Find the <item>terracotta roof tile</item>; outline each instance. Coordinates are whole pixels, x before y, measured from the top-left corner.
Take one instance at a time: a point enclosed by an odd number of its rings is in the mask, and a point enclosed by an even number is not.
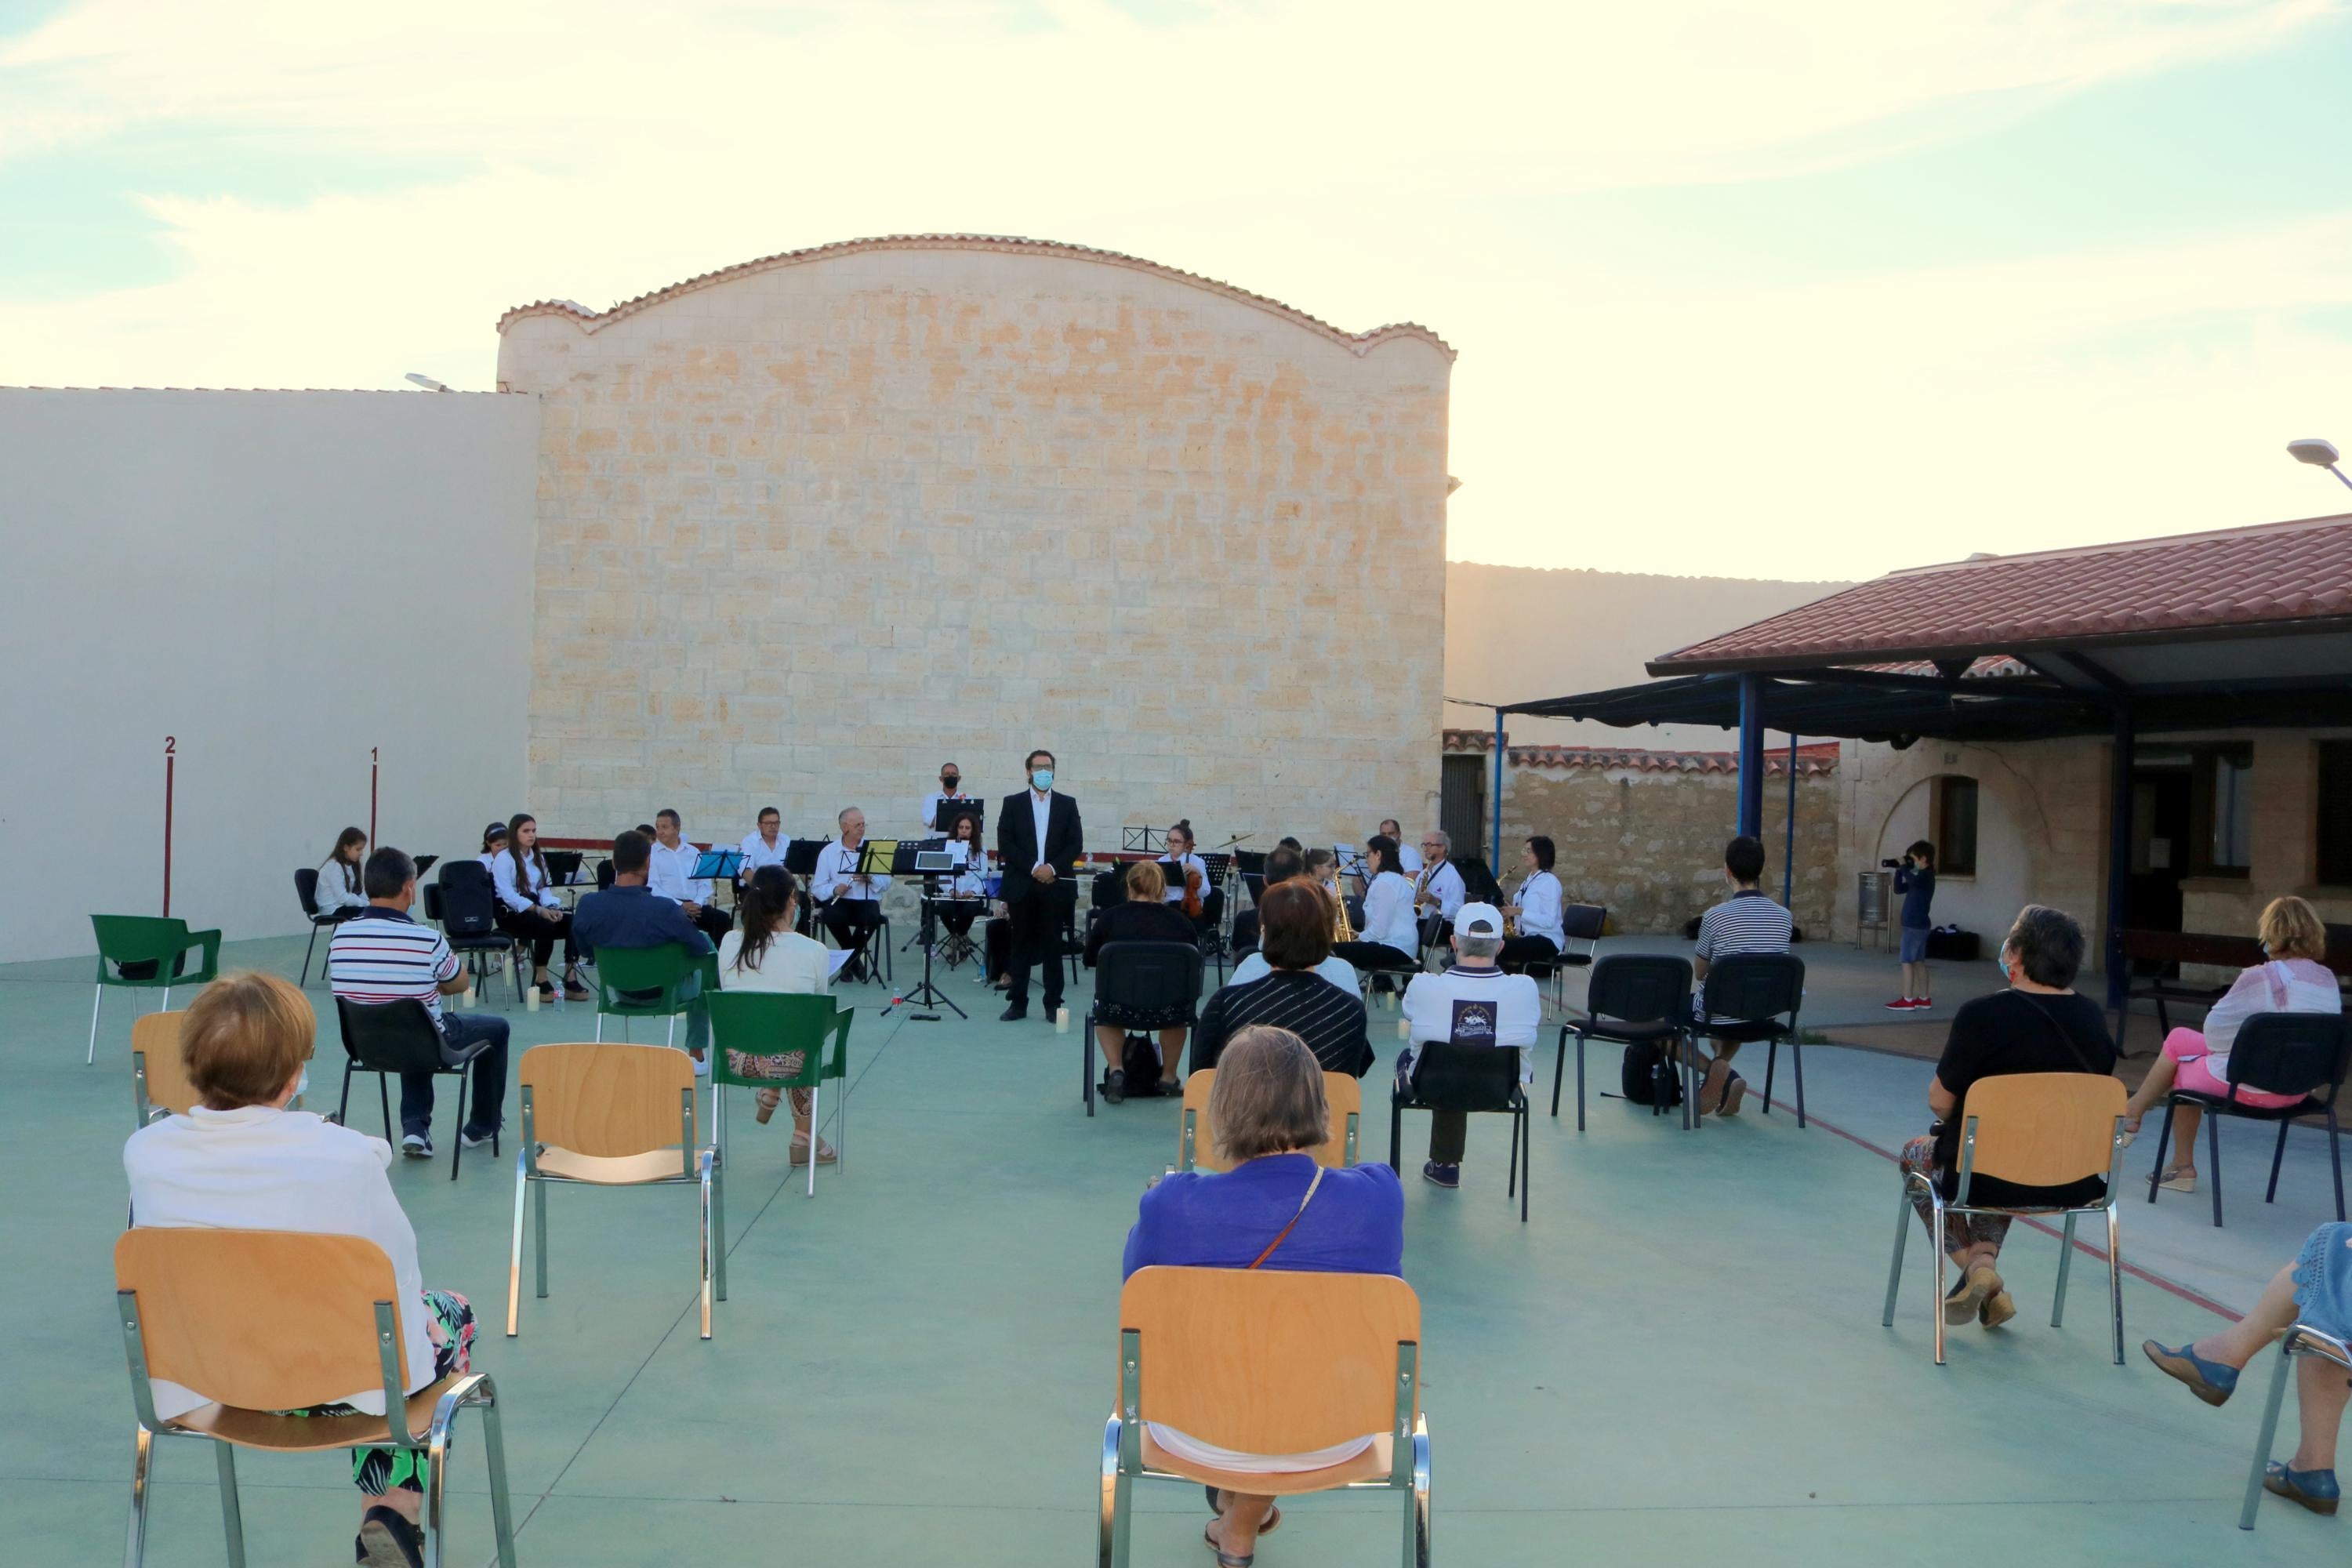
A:
[[[1084,246],[1013,237],[970,234],[914,234],[860,238],[778,253],[697,276],[614,304],[604,311],[592,311],[570,300],[544,300],[509,309],[498,321],[500,334],[518,319],[548,314],[572,320],[591,332],[670,299],[756,273],[819,259],[876,250],[971,250],[1066,258],[1131,268],[1166,278],[1265,310],[1323,335],[1361,355],[1381,342],[1403,337],[1425,340],[1454,360],[1457,353],[1432,330],[1412,322],[1391,323],[1352,334],[1278,300],[1217,280],[1122,253]]]
[[[1766,660],[1850,664],[1998,649],[2011,651],[2065,642],[2352,616],[2352,514],[2099,546],[1973,560],[1897,572],[1664,656],[1651,663],[1661,675]],[[1976,674],[2005,673],[1981,665]]]

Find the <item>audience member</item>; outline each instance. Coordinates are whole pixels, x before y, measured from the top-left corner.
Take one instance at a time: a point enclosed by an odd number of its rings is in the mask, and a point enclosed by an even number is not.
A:
[[[415,900],[416,868],[411,857],[387,845],[371,853],[362,880],[370,908],[337,927],[329,947],[328,972],[332,994],[358,1005],[373,1006],[410,998],[423,1004],[442,1035],[444,1060],[455,1064],[477,1041],[488,1040],[488,1047],[473,1058],[469,1124],[458,1130],[463,1148],[471,1149],[490,1142],[501,1125],[508,1075],[509,1023],[499,1016],[444,1011],[441,997],[464,994],[470,986],[460,961],[440,931],[415,921],[408,912]],[[432,1157],[431,1123],[436,1097],[434,1073],[407,1071],[401,1075],[402,1152],[416,1159]]]
[[[1192,1070],[1215,1067],[1228,1039],[1258,1026],[1279,1027],[1301,1037],[1325,1069],[1362,1078],[1375,1058],[1369,1038],[1366,1010],[1349,971],[1344,983],[1322,972],[1329,958],[1335,905],[1320,886],[1300,876],[1268,888],[1262,907],[1261,946],[1251,961],[1259,967],[1254,974],[1236,970],[1233,981],[1214,994],[1202,1012],[1191,1061]]]
[[[811,893],[820,903],[819,921],[831,932],[839,947],[853,953],[842,970],[842,979],[855,981],[875,978],[878,969],[869,950],[871,939],[882,921],[881,900],[892,882],[888,876],[862,874],[857,869],[866,834],[866,817],[860,809],[852,805],[838,813],[840,841],[824,846],[812,878]]]
[[[1304,1042],[1284,1029],[1256,1026],[1236,1034],[1223,1051],[1208,1108],[1218,1148],[1233,1168],[1223,1173],[1192,1172],[1171,1174],[1145,1193],[1124,1253],[1123,1277],[1157,1266],[1402,1275],[1403,1201],[1394,1173],[1379,1162],[1348,1168],[1322,1168],[1310,1152],[1328,1140],[1329,1113],[1319,1067]],[[1376,1440],[1370,1435],[1314,1454],[1252,1455],[1218,1448],[1157,1423],[1151,1436],[1168,1452],[1198,1466],[1246,1473],[1278,1474],[1322,1468],[1355,1458]],[[1257,1539],[1281,1520],[1271,1495],[1211,1489],[1205,1539],[1224,1568],[1250,1563]]]
[[[1530,965],[1553,966],[1565,947],[1564,893],[1553,868],[1557,853],[1552,838],[1539,835],[1526,839],[1521,857],[1528,873],[1511,902],[1503,906],[1503,913],[1517,923],[1517,934],[1507,938],[1497,962],[1507,972],[1520,973]]]
[[[792,929],[799,893],[797,879],[782,865],[769,865],[751,873],[745,880],[738,926],[721,940],[717,954],[723,991],[826,994],[830,986],[830,955],[823,944]],[[790,1149],[793,1165],[808,1164],[813,1146],[818,1164],[831,1164],[837,1159],[834,1147],[813,1136],[811,1090],[789,1089],[795,1131]],[[781,1101],[779,1091],[764,1088],[756,1094],[756,1121],[767,1124]]]
[[[1766,858],[1759,839],[1744,834],[1727,842],[1724,858],[1725,877],[1733,888],[1732,897],[1703,912],[1693,963],[1694,976],[1699,989],[1694,1000],[1694,1018],[1718,1022],[1705,1011],[1704,982],[1714,962],[1738,953],[1786,953],[1790,948],[1794,930],[1791,913],[1761,891],[1759,886]],[[1729,1066],[1741,1042],[1715,1037],[1698,1097],[1704,1115],[1737,1115],[1746,1093],[1746,1083]]]
[[[1303,855],[1278,849],[1267,855],[1265,891],[1293,879],[1304,879],[1318,887],[1328,896],[1334,912],[1332,948],[1339,944],[1337,914],[1342,895],[1337,890],[1336,857],[1328,850],[1318,849]],[[1249,911],[1253,921],[1252,948],[1235,966],[1226,985],[1238,985],[1262,978],[1272,971],[1272,963],[1258,948],[1257,910]],[[1326,956],[1315,967],[1315,973],[1354,994],[1360,994],[1360,980],[1353,964],[1328,950]],[[1318,867],[1327,875],[1318,877]],[[1266,894],[1260,893],[1261,907]]]
[[[2336,973],[2325,965],[2327,931],[2312,906],[2298,896],[2273,899],[2262,912],[2257,930],[2267,961],[2241,972],[2228,993],[2209,1009],[2201,1029],[2174,1027],[2128,1106],[2127,1130],[2136,1134],[2145,1115],[2176,1089],[2226,1099],[2231,1094],[2230,1058],[2236,1035],[2249,1017],[2265,1012],[2341,1013],[2341,995]],[[2195,1142],[2202,1117],[2200,1108],[2186,1104],[2172,1111],[2175,1162],[2161,1176],[2161,1185],[2169,1190],[2192,1193],[2196,1187]],[[2239,1089],[2239,1102],[2266,1110],[2297,1104],[2302,1096]]]
[[[697,958],[715,952],[709,938],[688,918],[678,901],[654,894],[647,884],[653,842],[634,829],[615,837],[612,853],[614,886],[582,898],[573,917],[573,930],[582,947],[592,959],[604,949],[641,950],[676,943]],[[708,1014],[703,1003],[699,971],[687,977],[679,995],[692,1004],[687,1014],[687,1051],[694,1059],[697,1075],[707,1074]],[[658,992],[624,991],[619,994],[632,1003],[658,1001]]]
[[[682,837],[682,819],[675,808],[664,808],[656,815],[656,835],[648,871],[648,886],[656,896],[673,900],[701,932],[714,941],[732,929],[732,919],[712,904],[712,880],[693,876],[703,851]]]
[[[314,1047],[316,1020],[311,1004],[292,984],[272,974],[228,974],[206,986],[188,1007],[179,1039],[188,1078],[202,1099],[188,1115],[165,1118],[133,1133],[122,1152],[133,1223],[142,1227],[268,1230],[356,1237],[376,1244],[389,1258],[403,1301],[401,1358],[408,1394],[469,1369],[475,1314],[464,1296],[424,1288],[415,1234],[386,1177],[392,1153],[385,1142],[304,1111],[289,1110]],[[425,1489],[431,1481],[428,1457],[420,1451],[381,1447],[354,1450],[354,1479],[362,1499],[355,1560],[380,1568],[420,1568],[424,1547],[418,1523]],[[207,1392],[159,1380],[152,1384],[156,1415],[169,1422],[213,1402]],[[383,1383],[377,1381],[303,1414],[322,1416],[385,1414]],[[378,849],[369,866],[398,851]]]
[[[1172,942],[1198,948],[1200,932],[1178,906],[1165,902],[1166,880],[1162,863],[1154,861],[1129,862],[1124,875],[1125,900],[1110,907],[1090,923],[1082,955],[1086,966],[1095,967],[1105,946],[1114,942]],[[1122,1103],[1126,1096],[1125,1040],[1128,1031],[1157,1031],[1159,1054],[1158,1079],[1161,1094],[1181,1094],[1178,1060],[1195,1016],[1194,1003],[1189,999],[1180,1007],[1154,1009],[1133,1006],[1101,995],[1098,987],[1094,1007],[1097,1042],[1107,1066],[1102,1095],[1111,1103]]]
[[[1955,1014],[1941,1058],[1928,1087],[1927,1104],[1937,1121],[1928,1134],[1907,1142],[1900,1158],[1904,1172],[1930,1175],[1948,1202],[1957,1199],[1959,1147],[1969,1089],[1982,1079],[2015,1074],[2076,1073],[2111,1075],[2116,1058],[2101,1005],[2072,990],[2084,954],[2084,938],[2079,924],[2063,910],[2030,904],[2021,910],[2001,944],[1997,961],[2011,989],[1967,1001]],[[1995,1266],[2011,1222],[2005,1215],[1947,1215],[1941,1244],[1961,1274],[1944,1303],[1946,1322],[1957,1325],[1976,1318],[1989,1330],[2010,1320],[2016,1309]],[[2056,1187],[2024,1186],[1978,1174],[1972,1178],[1970,1202],[2005,1207],[2063,1207],[2096,1204],[2106,1193],[2104,1176]],[[1914,1194],[1914,1207],[1932,1234],[1935,1212],[1924,1194]]]
[[[2276,1272],[2252,1310],[2233,1324],[2176,1349],[2149,1339],[2141,1347],[2150,1360],[2210,1405],[2221,1406],[2233,1394],[2243,1368],[2299,1321],[2339,1341],[2352,1341],[2352,1224],[2324,1223],[2309,1235],[2295,1262]],[[2340,1484],[2335,1471],[2336,1447],[2352,1384],[2339,1365],[2316,1355],[2299,1357],[2296,1373],[2301,1436],[2291,1459],[2266,1463],[2265,1489],[2320,1514],[2334,1515],[2340,1505]]]
[[[781,816],[777,807],[768,806],[757,813],[755,831],[741,840],[739,848],[743,858],[740,875],[747,882],[752,873],[765,867],[783,865],[793,840],[781,831]]]
[[[1337,944],[1332,951],[1357,968],[1411,969],[1416,964],[1420,941],[1413,904],[1413,886],[1398,869],[1400,847],[1394,839],[1381,834],[1369,840],[1366,850],[1367,889],[1364,898],[1364,916],[1357,941]]]
[[[368,843],[367,833],[354,826],[341,830],[328,858],[320,865],[313,901],[318,915],[348,920],[367,907],[367,900],[362,889],[362,868]]]
[[[1399,1055],[1396,1072],[1400,1086],[1410,1086],[1427,1056],[1415,1048],[1431,1042],[1519,1049],[1522,1084],[1533,1081],[1532,1050],[1541,1018],[1541,996],[1532,978],[1502,973],[1496,962],[1503,945],[1503,916],[1492,904],[1465,901],[1457,911],[1452,941],[1455,962],[1442,973],[1414,976],[1404,994],[1403,1009],[1409,1033],[1409,1047]],[[1457,1188],[1466,1143],[1468,1112],[1435,1110],[1432,1114],[1429,1160],[1423,1166],[1423,1178],[1443,1188]]]
[[[572,911],[564,909],[553,888],[544,856],[537,846],[536,818],[520,812],[509,821],[507,850],[492,863],[493,878],[499,908],[497,918],[499,928],[516,940],[518,963],[526,944],[530,949],[534,982],[545,1000],[555,994],[547,966],[559,938],[564,946],[563,989],[569,1000],[584,1000],[591,994],[579,982]]]

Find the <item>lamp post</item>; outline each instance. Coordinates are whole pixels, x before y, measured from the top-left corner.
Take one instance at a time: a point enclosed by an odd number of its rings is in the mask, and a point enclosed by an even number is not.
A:
[[[2326,468],[2348,488],[2352,489],[2352,477],[2347,477],[2337,465],[2340,456],[2338,449],[2331,441],[2316,438],[2305,438],[2289,442],[2286,450],[2300,462]]]

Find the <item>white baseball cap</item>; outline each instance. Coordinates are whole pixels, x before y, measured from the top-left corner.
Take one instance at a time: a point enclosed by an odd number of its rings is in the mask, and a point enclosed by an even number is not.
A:
[[[1454,918],[1454,927],[1456,934],[1479,937],[1500,937],[1504,931],[1504,919],[1499,910],[1491,904],[1475,901],[1463,903]]]

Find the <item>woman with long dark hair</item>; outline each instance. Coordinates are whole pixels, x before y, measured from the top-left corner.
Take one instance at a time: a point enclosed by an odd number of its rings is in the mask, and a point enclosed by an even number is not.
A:
[[[744,882],[736,926],[722,938],[717,953],[723,991],[820,994],[829,992],[829,952],[822,943],[793,930],[799,893],[798,879],[781,864],[759,868]],[[834,1148],[813,1136],[810,1090],[789,1089],[795,1128],[791,1153],[793,1165],[809,1163],[812,1147],[818,1164],[835,1163]],[[775,1089],[761,1089],[758,1096],[757,1121],[768,1123],[782,1099]]]
[[[493,861],[492,870],[499,906],[498,925],[518,943],[518,963],[524,944],[530,947],[534,982],[543,998],[552,999],[556,992],[549,975],[548,963],[559,938],[564,948],[563,987],[567,1000],[587,1000],[590,994],[579,982],[572,933],[572,917],[554,892],[543,852],[537,847],[536,818],[527,813],[518,813],[509,821],[507,849]]]

